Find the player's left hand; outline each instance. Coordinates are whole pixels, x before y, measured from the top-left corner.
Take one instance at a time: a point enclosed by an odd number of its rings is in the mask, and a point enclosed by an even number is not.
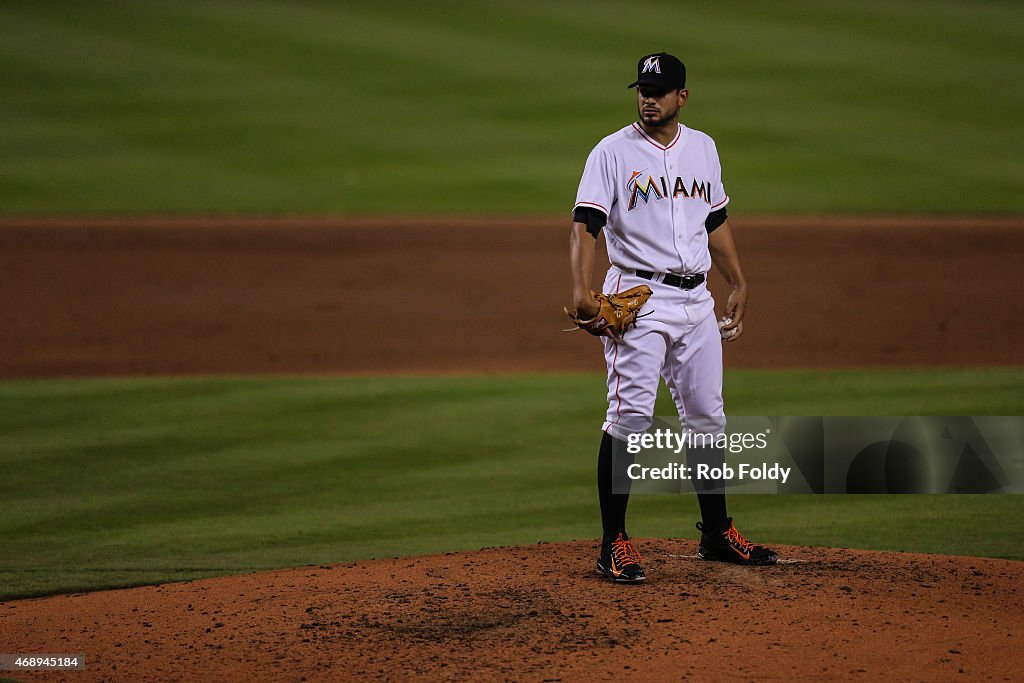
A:
[[[719,324],[724,339],[729,342],[733,342],[742,336],[743,330],[742,320],[745,313],[747,298],[747,288],[744,283],[733,288],[728,298],[724,313],[723,324]]]
[[[581,329],[595,336],[605,336],[617,343],[621,342],[623,336],[631,327],[635,326],[638,319],[650,314],[650,312],[642,316],[639,312],[652,295],[652,290],[646,285],[639,285],[621,292],[607,294],[591,292],[591,295],[600,310],[592,317],[587,319],[581,318],[581,306],[575,312],[563,307],[565,313],[575,326],[564,331],[569,332]]]

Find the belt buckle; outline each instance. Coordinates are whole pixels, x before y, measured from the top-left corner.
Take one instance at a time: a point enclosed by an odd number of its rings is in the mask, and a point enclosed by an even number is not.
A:
[[[673,275],[677,282],[676,286],[682,289],[690,290],[696,287],[700,282],[700,274],[688,274],[686,275]]]

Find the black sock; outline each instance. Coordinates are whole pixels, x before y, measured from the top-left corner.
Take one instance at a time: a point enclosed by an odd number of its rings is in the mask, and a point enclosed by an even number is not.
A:
[[[701,515],[702,525],[708,532],[724,527],[727,523],[728,517],[725,497],[725,493],[698,493],[697,497]]]
[[[617,463],[612,451],[618,447],[620,454],[625,454],[625,444],[621,441],[616,444],[616,440],[606,432],[602,437],[598,460],[598,489],[603,531],[603,543],[610,543],[621,533],[628,538],[625,533],[625,517],[630,493],[613,493],[613,483],[621,490],[624,484],[628,487],[629,478],[625,476],[625,469],[629,465],[624,462]],[[616,463],[622,472],[617,477],[614,471]]]
[[[702,527],[710,532],[726,526],[728,518],[725,495],[725,480],[714,480],[713,481],[695,482],[701,517]],[[687,450],[687,462],[694,469],[699,463],[708,465],[711,469],[721,467],[725,462],[724,448],[701,446]],[[707,492],[701,492],[701,485],[711,490]]]

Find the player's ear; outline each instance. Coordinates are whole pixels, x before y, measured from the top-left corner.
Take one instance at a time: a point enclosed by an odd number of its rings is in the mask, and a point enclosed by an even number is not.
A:
[[[678,91],[679,103],[680,107],[684,106],[687,100],[688,96],[688,90],[684,88]]]

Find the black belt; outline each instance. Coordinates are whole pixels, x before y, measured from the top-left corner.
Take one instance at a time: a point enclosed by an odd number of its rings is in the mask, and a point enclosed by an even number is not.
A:
[[[705,276],[703,273],[684,276],[678,276],[667,272],[660,281],[662,284],[687,290],[693,289],[701,284],[705,281]],[[635,275],[642,278],[653,281],[658,274],[649,271],[635,270]]]

